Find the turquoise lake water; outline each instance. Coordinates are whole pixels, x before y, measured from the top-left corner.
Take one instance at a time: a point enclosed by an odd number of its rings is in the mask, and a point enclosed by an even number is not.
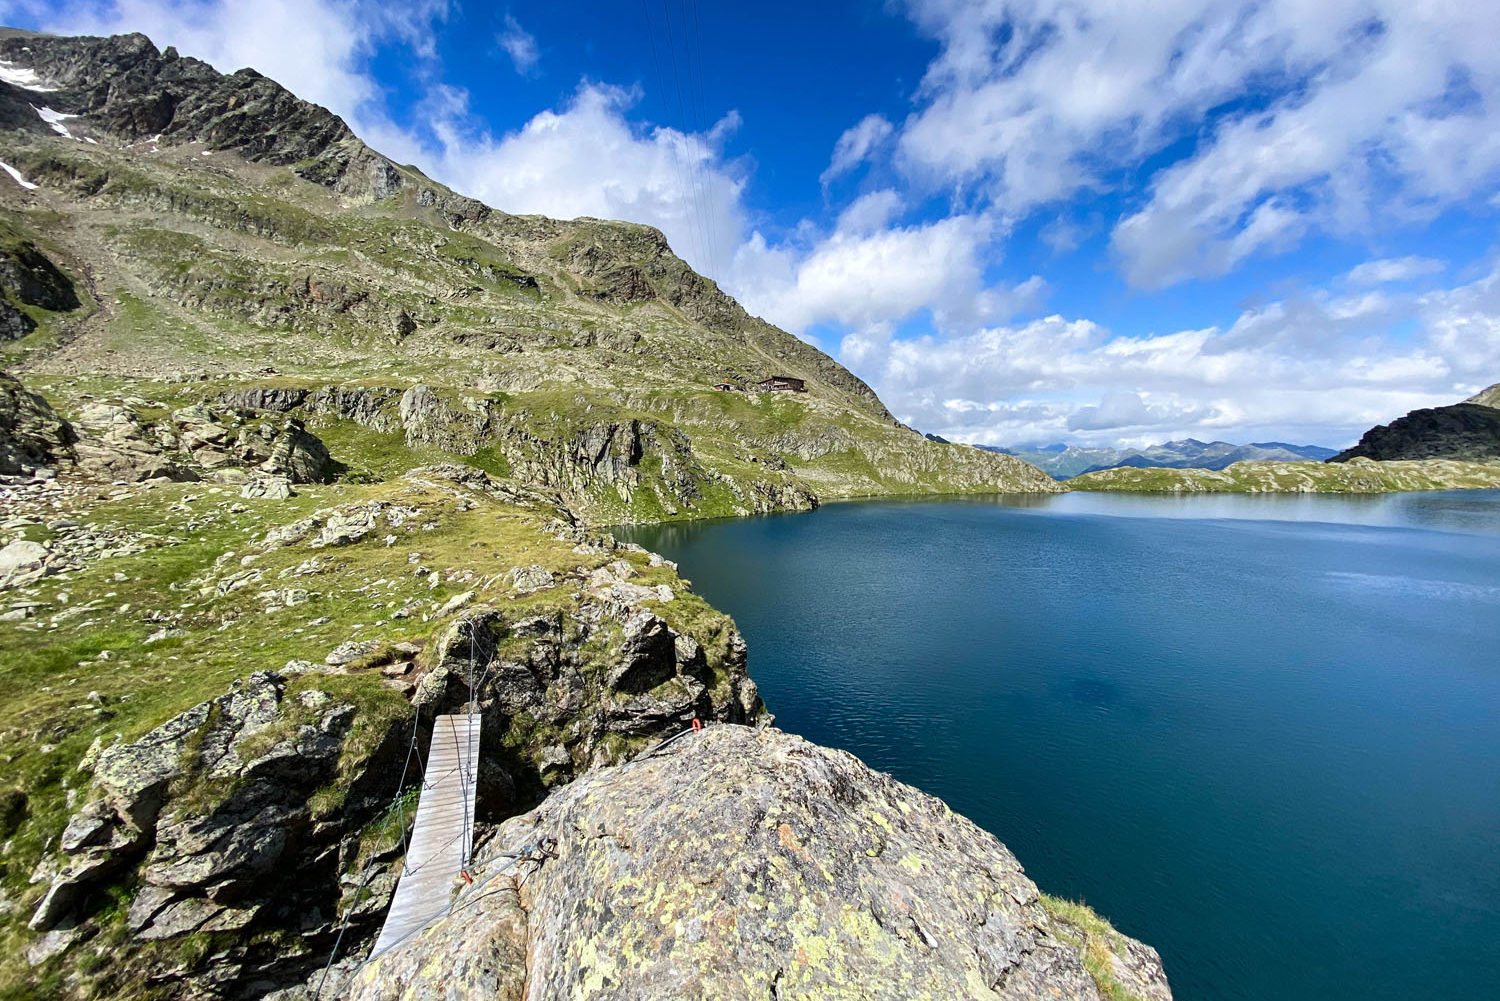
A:
[[[1500,491],[1368,496],[1151,498],[1077,493],[1042,499],[830,504],[816,513],[617,532],[675,560],[700,594],[734,616],[750,643],[750,669],[780,727],[855,753],[868,763],[936,795],[1002,838],[1045,891],[1087,901],[1123,929],[1160,949],[1178,999],[1403,1000],[1500,997]]]

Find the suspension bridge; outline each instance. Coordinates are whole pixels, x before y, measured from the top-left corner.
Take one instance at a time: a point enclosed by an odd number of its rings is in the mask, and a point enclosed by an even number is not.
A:
[[[471,857],[480,744],[480,715],[439,715],[434,721],[426,769],[416,816],[393,900],[372,953],[371,959],[422,928],[451,897],[455,881],[466,872]]]

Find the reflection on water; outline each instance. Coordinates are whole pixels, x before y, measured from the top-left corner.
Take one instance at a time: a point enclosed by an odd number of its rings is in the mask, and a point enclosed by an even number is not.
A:
[[[1461,532],[1500,533],[1500,490],[1376,494],[1150,494],[1075,492],[1053,495],[1001,495],[878,503],[920,505],[938,503],[993,505],[1065,514],[1186,519],[1224,519],[1270,521],[1322,522],[1387,527],[1410,527]]]
[[[1085,899],[1163,953],[1178,999],[1403,1001],[1494,996],[1500,959],[1500,491],[1383,495],[1067,495],[829,504],[819,512],[620,532],[677,561],[702,595],[734,616],[750,643],[751,670],[781,727],[854,752],[873,765],[935,793],[1006,841],[1045,890]]]

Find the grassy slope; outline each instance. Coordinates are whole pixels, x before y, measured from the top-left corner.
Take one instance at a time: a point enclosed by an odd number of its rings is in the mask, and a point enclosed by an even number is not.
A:
[[[1281,492],[1370,493],[1421,490],[1500,488],[1500,464],[1439,460],[1406,460],[1379,462],[1359,458],[1343,464],[1247,461],[1233,464],[1222,471],[1195,469],[1139,468],[1124,467],[1087,474],[1067,481],[1070,489],[1086,491],[1162,492],[1182,493],[1203,492]]]
[[[536,564],[573,579],[622,556],[635,564],[641,585],[669,584],[677,597],[656,609],[673,627],[710,645],[730,624],[665,566],[652,567],[638,554],[581,555],[547,532],[551,509],[516,506],[439,481],[433,484],[403,478],[380,484],[305,486],[290,500],[241,500],[233,490],[203,483],[96,489],[58,506],[12,513],[36,516],[37,523],[5,531],[3,538],[52,539],[58,520],[145,536],[151,547],[140,553],[100,558],[75,571],[0,593],[0,609],[22,601],[36,604],[32,618],[0,624],[0,749],[6,765],[0,796],[15,814],[6,818],[0,874],[0,999],[59,994],[64,979],[99,966],[100,953],[127,940],[120,912],[106,935],[37,969],[23,958],[34,937],[24,927],[43,886],[30,885],[28,876],[67,823],[70,792],[88,783],[76,766],[94,741],[130,740],[256,670],[280,670],[294,659],[318,663],[344,640],[430,641],[449,621],[433,614],[448,598],[472,590],[472,606],[498,602],[513,616],[574,611],[576,582],[521,598],[510,594],[505,574],[512,566]],[[269,549],[256,544],[266,531],[332,507],[371,500],[395,501],[422,511],[389,547],[377,533],[353,545],[313,550],[302,544]],[[291,690],[313,686],[358,706],[358,726],[372,735],[385,733],[381,721],[409,713],[406,697],[386,686],[374,665],[345,674],[310,674],[292,679]],[[336,783],[314,803],[322,816],[336,816],[345,787]],[[344,776],[357,772],[366,751],[356,736],[345,748]],[[515,729],[506,740],[541,747],[559,736]],[[262,576],[231,590],[232,574],[259,570]],[[160,949],[193,947],[177,942],[146,947],[145,962]],[[309,591],[306,602],[288,605],[286,591]]]
[[[816,349],[746,313],[670,254],[658,233],[645,227],[585,220],[569,223],[496,214],[458,230],[421,203],[418,184],[385,201],[357,206],[285,169],[249,164],[226,152],[201,158],[198,146],[120,149],[10,134],[0,137],[0,155],[42,186],[28,195],[0,185],[0,217],[38,242],[97,299],[98,311],[84,317],[49,316],[35,335],[0,348],[27,381],[52,392],[81,377],[108,375],[124,380],[176,379],[177,387],[151,386],[141,395],[192,397],[197,376],[212,376],[215,388],[262,383],[266,366],[309,385],[360,380],[402,388],[422,381],[453,397],[501,401],[509,412],[525,415],[522,429],[561,438],[602,418],[637,418],[686,433],[709,487],[721,476],[810,485],[820,496],[1056,489],[1049,479],[1014,459],[934,444],[895,423],[869,390]],[[673,512],[653,505],[647,491],[619,504],[603,497],[598,514],[623,521],[736,514],[736,503],[708,488],[702,509]],[[809,393],[774,397],[709,389],[722,378],[747,384],[777,371],[805,378]]]

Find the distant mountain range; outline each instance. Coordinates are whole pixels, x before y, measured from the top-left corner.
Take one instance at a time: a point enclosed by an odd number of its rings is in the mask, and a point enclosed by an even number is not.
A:
[[[1280,442],[1264,442],[1239,445],[1221,441],[1205,442],[1189,438],[1136,449],[1079,447],[1057,444],[1028,449],[1009,449],[996,446],[977,446],[985,450],[1013,455],[1040,468],[1057,479],[1064,480],[1086,473],[1121,467],[1154,468],[1199,468],[1218,470],[1243,460],[1302,461],[1325,461],[1337,454],[1337,450],[1313,445],[1298,445]]]

